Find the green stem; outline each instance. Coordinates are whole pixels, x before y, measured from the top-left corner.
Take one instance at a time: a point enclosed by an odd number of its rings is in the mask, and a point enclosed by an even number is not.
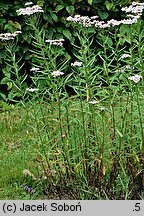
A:
[[[136,84],[136,90],[137,102],[139,115],[140,127],[141,133],[142,143],[142,147],[141,147],[143,154],[144,152],[144,133],[143,128],[142,115],[140,107],[139,99],[138,95],[139,95],[138,91],[138,87]]]

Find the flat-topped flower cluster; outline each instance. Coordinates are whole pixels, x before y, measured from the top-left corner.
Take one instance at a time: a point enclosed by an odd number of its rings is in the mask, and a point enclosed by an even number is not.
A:
[[[125,7],[120,10],[127,12],[125,13],[131,13],[139,15],[142,15],[142,12],[144,8],[144,3],[132,2],[132,5],[128,6],[130,7]]]
[[[58,70],[56,71],[54,71],[51,73],[54,78],[60,76],[64,74],[64,73]]]
[[[82,66],[82,62],[75,61],[74,63],[71,63],[71,66],[75,66],[79,67]]]
[[[144,8],[144,3],[140,3],[134,2],[129,7],[125,7],[120,10],[127,12],[125,13],[129,13],[131,14],[127,14],[128,19],[124,19],[119,21],[117,20],[112,19],[106,22],[98,20],[98,16],[92,16],[92,17],[76,15],[74,17],[68,16],[66,20],[72,22],[80,24],[86,27],[89,27],[94,26],[92,27],[106,28],[112,26],[117,26],[121,24],[126,24],[130,25],[134,23],[137,23],[138,20],[142,14],[142,12]]]
[[[137,74],[133,76],[130,76],[128,79],[134,82],[134,83],[138,83],[142,78],[143,77]]]
[[[46,42],[52,44],[50,45],[63,46],[64,39],[57,39],[51,40],[49,39],[44,42]]]
[[[69,16],[66,20],[69,21],[76,23],[81,24],[86,27],[88,27],[94,25],[96,22],[96,18],[97,20],[98,16],[94,16],[90,17],[86,16],[75,15],[74,17]]]
[[[65,20],[70,21],[76,23],[81,24],[86,27],[91,27],[91,26],[95,27],[104,28],[110,27],[111,25],[113,26],[117,26],[121,24],[130,24],[137,23],[138,19],[140,16],[141,15],[134,16],[130,19],[125,19],[120,21],[112,19],[106,22],[102,21],[95,20],[90,18],[91,17],[76,15],[73,17],[70,16]]]
[[[17,14],[20,15],[31,15],[35,13],[42,12],[44,12],[42,8],[38,5],[32,5],[34,6],[23,8],[21,8],[15,12],[19,13]]]
[[[0,40],[3,40],[1,41],[6,40],[14,40],[17,35],[23,33],[20,31],[16,31],[13,33],[1,33],[0,36]]]

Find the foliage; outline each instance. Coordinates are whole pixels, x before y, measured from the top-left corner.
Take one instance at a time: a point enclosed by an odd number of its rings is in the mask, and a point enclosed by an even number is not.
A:
[[[129,19],[101,21],[94,17],[87,17],[79,16],[66,18],[68,14],[74,14],[75,2],[71,1],[73,7],[68,7],[67,1],[48,2],[52,7],[45,8],[46,0],[38,2],[48,13],[34,13],[24,17],[19,16],[15,23],[11,21],[7,23],[5,29],[10,28],[11,33],[0,35],[4,53],[1,85],[7,85],[8,88],[6,94],[0,92],[0,96],[4,99],[0,104],[0,114],[1,152],[0,157],[2,164],[0,174],[2,197],[10,198],[35,199],[44,194],[49,199],[53,198],[62,199],[143,199],[143,177],[144,129],[143,102],[144,70],[143,66],[144,36],[143,21],[140,14]],[[106,1],[105,6],[109,11],[113,8],[113,4]],[[86,5],[95,5],[99,1],[88,1]],[[81,0],[76,2],[80,6],[86,7]],[[58,18],[57,13],[63,13],[61,22]],[[67,86],[73,91],[71,96]],[[20,4],[16,0],[14,4]],[[4,175],[5,169],[8,175]],[[101,19],[106,19],[106,15]]]
[[[132,2],[128,0],[124,1],[111,1],[113,2],[95,0],[93,1],[83,1],[79,0],[65,1],[62,0],[58,1],[53,1],[41,0],[37,1],[35,0],[34,3],[40,5],[44,10],[44,12],[39,19],[39,26],[42,26],[45,33],[45,37],[50,39],[59,38],[65,38],[65,42],[64,46],[66,47],[65,53],[69,53],[72,59],[73,57],[72,50],[71,41],[75,42],[75,36],[73,31],[70,25],[66,21],[66,16],[72,16],[76,14],[87,15],[93,16],[94,15],[98,15],[101,20],[107,20],[111,18],[120,18],[120,5],[123,6]],[[28,1],[21,1],[2,0],[0,3],[0,14],[1,12],[0,21],[0,32],[8,32],[12,33],[17,30],[23,31],[23,34],[18,38],[17,45],[17,50],[16,61],[21,58],[23,65],[19,72],[19,76],[23,76],[30,68],[33,59],[30,51],[32,39],[29,35],[31,32],[31,27],[26,24],[25,18],[17,15],[16,10],[24,7],[24,4]],[[6,56],[5,46],[5,42],[1,41],[0,44],[1,68],[2,72],[0,75],[0,80],[5,77],[5,83],[4,81],[0,84],[1,88],[1,99],[7,97],[9,91],[11,91],[12,86],[12,82],[8,81],[6,74],[10,73],[10,69],[5,62]],[[29,72],[25,80],[25,85],[31,85],[31,73]]]
[[[0,115],[1,149],[0,158],[1,160],[0,185],[0,199],[94,199],[98,200],[105,199],[123,199],[127,200],[138,199],[143,199],[142,185],[143,173],[143,162],[142,143],[140,118],[144,121],[144,116],[139,116],[139,107],[142,111],[144,104],[143,96],[138,85],[138,96],[139,106],[137,103],[137,98],[136,89],[131,88],[132,94],[126,94],[116,95],[114,99],[110,98],[106,101],[99,100],[97,104],[90,104],[77,98],[62,98],[58,101],[52,102],[51,104],[43,101],[39,103],[34,101],[26,104],[25,108],[16,107],[11,107],[11,110],[6,110]],[[30,194],[24,189],[27,184],[34,192]]]

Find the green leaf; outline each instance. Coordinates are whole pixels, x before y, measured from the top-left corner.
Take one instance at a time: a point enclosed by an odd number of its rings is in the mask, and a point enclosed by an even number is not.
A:
[[[75,2],[75,0],[71,0],[71,3],[74,4]]]
[[[1,84],[7,84],[12,80],[10,78],[6,77],[4,77],[1,81],[0,85]]]
[[[56,14],[52,13],[50,15],[55,22],[59,21],[58,20],[58,16]]]
[[[109,46],[112,47],[113,43],[112,39],[109,37],[107,37],[106,41]]]
[[[68,29],[64,29],[62,32],[66,38],[68,38],[70,41],[72,39],[72,35],[70,31]]]
[[[58,27],[57,30],[59,33],[62,33],[63,27]]]
[[[11,75],[11,66],[10,68],[7,64],[5,69],[4,67],[2,70],[2,71],[5,76],[6,77],[10,79]]]
[[[13,22],[11,21],[13,26],[17,29],[21,30],[21,25],[17,22]]]
[[[0,92],[0,102],[2,99],[6,100],[6,95]]]
[[[20,93],[13,93],[11,90],[9,94],[8,93],[8,98],[9,100],[13,100],[15,96],[20,96],[18,94]]]
[[[130,29],[129,25],[121,25],[120,28],[120,33],[121,35],[125,35],[125,32],[127,34],[128,33]]]
[[[68,13],[72,16],[73,16],[75,8],[73,7],[75,6],[67,6],[66,9]]]
[[[6,19],[0,17],[0,26],[3,26],[4,23],[6,23]]]
[[[10,21],[9,19],[8,24],[6,24],[4,29],[7,29],[10,30],[8,29],[13,30],[17,29],[21,30],[21,25],[17,22],[13,22],[11,19]],[[14,28],[13,29],[13,27],[14,27]]]
[[[93,0],[88,0],[88,2],[91,6],[93,2]]]
[[[5,56],[5,51],[4,50],[0,50],[0,58],[1,60],[5,58],[6,54]],[[2,44],[1,42],[0,45]]]
[[[105,5],[108,11],[112,9],[114,5],[112,5],[114,4],[109,2],[107,1],[106,0]]]
[[[102,20],[104,20],[108,18],[109,14],[105,11],[98,11],[98,14]]]
[[[10,90],[11,89],[13,85],[12,82],[8,82],[7,84],[8,86],[7,90]]]
[[[0,8],[3,9],[8,10],[8,6],[9,6],[8,2],[2,2],[1,0],[0,4]]]
[[[37,4],[42,7],[44,4],[44,0],[41,0],[37,1]]]
[[[53,24],[53,20],[52,20],[51,16],[45,13],[43,13],[43,18],[50,23]]]
[[[4,30],[9,30],[7,31],[13,32],[15,29],[11,22],[10,22],[4,26]]]
[[[57,5],[55,9],[55,11],[56,13],[63,9],[64,7],[64,5]]]

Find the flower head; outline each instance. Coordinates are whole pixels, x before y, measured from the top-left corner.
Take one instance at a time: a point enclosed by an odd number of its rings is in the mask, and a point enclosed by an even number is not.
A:
[[[106,108],[105,107],[101,107],[100,110],[100,111],[104,111]]]
[[[132,15],[130,14],[128,15],[131,16],[131,19],[126,19],[118,21],[113,19],[106,22],[97,20],[98,16],[92,16],[92,17],[76,15],[74,17],[68,16],[66,20],[72,22],[80,24],[86,27],[94,26],[96,27],[103,28],[107,28],[111,26],[112,25],[113,27],[122,24],[126,24],[130,25],[134,23],[137,23],[138,19],[142,14],[142,12],[144,8],[144,3],[140,3],[134,2],[128,7],[122,8],[122,11],[125,11],[126,13],[132,13]]]
[[[134,23],[137,23],[137,21],[139,17],[137,16],[135,16],[131,19],[125,19],[120,22],[123,24],[125,24],[130,25]]]
[[[22,31],[16,31],[13,33],[17,35],[22,33]]]
[[[44,41],[50,43],[52,45],[63,46],[63,43],[64,39],[57,39],[53,40],[47,39],[49,40]]]
[[[64,73],[59,71],[58,69],[57,71],[53,71],[52,74],[52,75],[54,78],[58,76],[65,74]]]
[[[128,54],[124,54],[123,53],[122,58],[130,58],[132,56]]]
[[[74,63],[71,63],[71,66],[76,66],[80,67],[82,64],[82,62],[75,61]]]
[[[32,5],[34,3],[32,2],[29,2],[25,3],[25,6]]]
[[[133,76],[130,76],[128,79],[133,81],[134,83],[138,83],[142,77],[143,76],[137,75]]]
[[[35,5],[31,7],[21,8],[15,12],[19,13],[17,14],[20,15],[31,15],[35,13],[42,12],[44,12],[40,6],[39,5]]]
[[[107,22],[107,23],[112,25],[113,26],[117,26],[121,24],[121,21],[117,21],[117,20],[112,19]]]
[[[113,72],[115,72],[118,73],[116,72],[125,73],[126,70],[130,70],[131,69],[130,65],[127,65],[123,66],[123,67],[118,69]]]
[[[37,88],[26,88],[26,91],[30,92],[34,92],[40,90]]]
[[[141,14],[144,8],[144,3],[141,3],[133,2],[132,5],[131,5],[128,7],[124,7],[120,10],[127,12],[126,13]]]
[[[35,71],[35,72],[40,70],[40,68],[34,67],[33,67],[29,70],[31,71]]]
[[[33,191],[29,186],[25,186],[24,189],[31,194],[33,193]]]
[[[3,40],[1,41],[6,40],[14,40],[17,35],[23,32],[19,31],[16,31],[13,33],[1,33],[0,36],[0,40]]]
[[[99,16],[94,16],[90,17],[86,16],[75,15],[74,17],[69,16],[66,20],[72,22],[76,23],[81,24],[86,27],[92,26],[96,21],[95,19],[99,18],[97,17]]]
[[[97,104],[98,104],[98,101],[96,100],[91,101],[87,102],[90,104],[94,104],[92,105]]]

